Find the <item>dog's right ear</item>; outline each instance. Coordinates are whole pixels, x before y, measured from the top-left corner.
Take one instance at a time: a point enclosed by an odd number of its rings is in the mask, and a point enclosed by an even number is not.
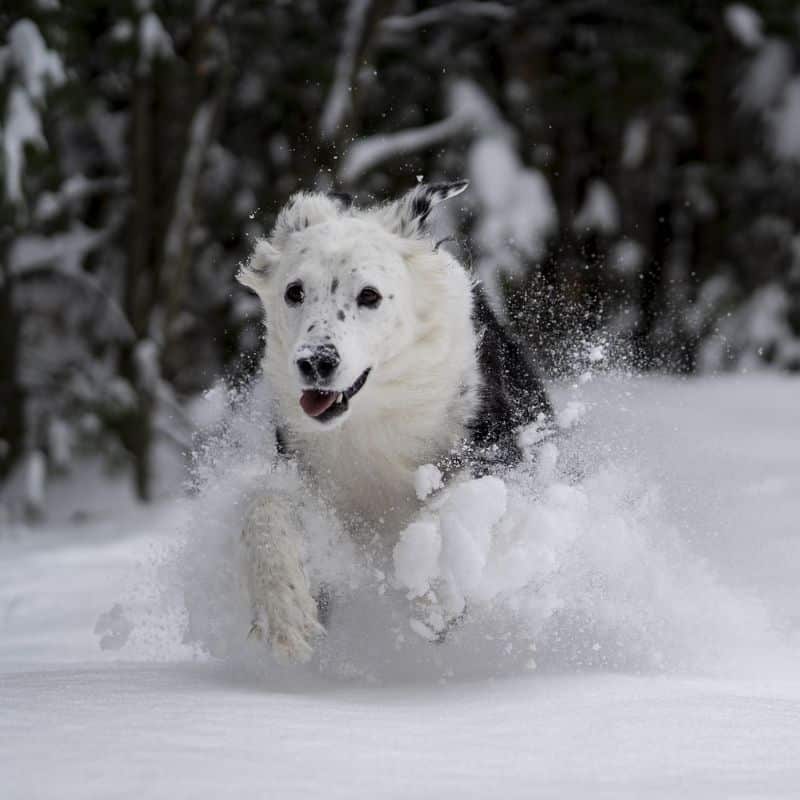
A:
[[[420,183],[398,200],[388,204],[377,210],[376,214],[379,220],[391,231],[401,236],[419,236],[425,233],[429,214],[436,205],[460,194],[466,190],[469,184],[465,179],[452,182],[441,182],[428,184]]]
[[[258,239],[249,260],[241,265],[236,277],[240,283],[254,290],[259,286],[268,275],[271,269],[278,263],[279,253],[266,238]]]

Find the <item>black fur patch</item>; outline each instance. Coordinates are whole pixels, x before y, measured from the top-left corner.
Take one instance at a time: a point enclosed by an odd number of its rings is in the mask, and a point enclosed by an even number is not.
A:
[[[403,225],[408,222],[419,230],[423,229],[433,207],[439,203],[465,190],[468,184],[467,180],[466,181],[443,182],[421,185],[413,192],[410,205],[408,209],[408,220],[403,220]]]
[[[339,202],[346,208],[350,208],[354,203],[354,199],[352,195],[348,193],[344,192],[331,192],[327,195],[335,200]]]
[[[479,340],[478,357],[484,385],[481,391],[479,406],[473,420],[468,426],[470,440],[467,460],[476,472],[484,472],[493,464],[514,464],[522,458],[516,440],[519,428],[532,423],[543,413],[548,420],[552,417],[552,410],[543,384],[526,349],[509,334],[498,321],[479,286],[474,291],[473,322]]]
[[[278,427],[275,431],[276,445],[277,453],[282,456],[289,456],[289,449],[285,433],[282,428]]]
[[[432,196],[428,191],[424,193],[419,194],[413,199],[410,211],[411,218],[417,222],[420,226],[424,224],[431,210],[431,204]]]

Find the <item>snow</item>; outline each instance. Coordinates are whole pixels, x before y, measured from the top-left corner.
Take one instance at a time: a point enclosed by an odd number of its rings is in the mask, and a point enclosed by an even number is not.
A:
[[[136,344],[134,351],[134,359],[137,384],[144,392],[152,395],[156,392],[160,379],[159,346],[151,339],[143,339]]]
[[[501,23],[513,19],[515,13],[514,9],[505,4],[483,0],[479,2],[471,2],[467,0],[458,0],[440,6],[405,16],[390,16],[382,20],[381,28],[385,31],[397,34],[412,33],[420,29],[428,28],[437,24],[445,24],[452,23],[453,19],[458,17],[479,19],[484,17],[488,22]]]
[[[135,32],[135,28],[132,21],[129,19],[120,19],[111,27],[110,35],[113,41],[118,42],[128,42],[133,39]]]
[[[8,262],[11,274],[21,274],[51,263],[60,273],[76,275],[81,274],[83,261],[88,253],[100,245],[107,237],[106,232],[92,229],[78,221],[73,223],[70,229],[64,233],[49,235],[29,234],[17,236],[9,249]]]
[[[629,169],[636,169],[642,166],[648,150],[650,135],[650,125],[647,120],[640,118],[635,118],[628,123],[624,136],[621,161],[623,166]]]
[[[189,132],[188,143],[175,196],[173,212],[165,235],[164,254],[167,276],[165,282],[168,286],[178,281],[184,257],[184,249],[186,240],[189,235],[194,217],[194,198],[204,159],[208,150],[214,114],[212,103],[202,103],[196,110],[193,116]]]
[[[416,128],[402,130],[386,134],[382,133],[357,139],[347,151],[339,171],[339,178],[345,182],[354,182],[364,174],[390,158],[394,158],[423,150],[460,135],[479,137],[483,135],[512,135],[490,99],[477,84],[464,79],[451,82],[447,88],[446,100],[448,115],[438,122]]]
[[[25,167],[25,147],[30,146],[42,149],[46,148],[39,111],[43,107],[47,89],[65,83],[65,73],[59,56],[55,51],[49,50],[35,23],[23,18],[10,27],[7,37],[8,44],[0,49],[0,81],[9,67],[15,81],[9,90],[5,117],[0,126],[3,142],[3,171],[5,175],[5,194],[10,203],[19,204],[22,200],[22,178]]]
[[[410,597],[422,596],[428,592],[431,584],[439,575],[439,562],[442,546],[442,538],[437,524],[432,520],[420,520],[411,524],[402,532],[393,552],[395,575],[398,585],[407,589]]]
[[[413,129],[386,134],[378,134],[358,140],[351,145],[339,171],[340,179],[346,183],[353,183],[360,177],[388,159],[417,152],[429,148],[458,134],[464,127],[464,121],[456,114],[439,122]]]
[[[743,108],[750,110],[762,110],[771,108],[778,100],[792,73],[793,58],[791,48],[781,39],[769,39],[758,51],[752,60],[738,88],[737,93]]]
[[[419,500],[425,500],[429,495],[443,487],[443,475],[435,465],[427,464],[419,467],[416,471],[414,479],[415,488],[415,492]]]
[[[617,232],[620,226],[620,213],[617,201],[611,189],[605,181],[598,179],[594,179],[588,184],[583,205],[574,218],[573,227],[576,232],[581,233],[593,230],[606,235],[612,235]]]
[[[740,369],[757,369],[771,363],[786,367],[800,364],[800,338],[793,331],[790,324],[790,300],[785,288],[773,281],[758,289],[734,311],[726,315],[718,322],[713,336],[708,337],[702,344],[698,357],[698,364],[701,370],[708,372],[736,367]],[[722,297],[727,285],[723,283],[719,286],[709,285],[707,303],[714,304],[714,290]]]
[[[360,47],[365,34],[367,19],[372,0],[350,0],[347,11],[343,41],[335,67],[334,80],[323,109],[320,124],[320,134],[324,140],[332,139],[348,115],[351,105],[352,82],[358,66],[357,62]]]
[[[47,147],[42,131],[40,118],[29,97],[20,87],[14,87],[9,93],[5,124],[2,130],[5,179],[5,193],[9,201],[16,203],[22,201],[22,178],[26,164],[25,149],[27,145],[42,149]]]
[[[45,454],[39,450],[34,450],[27,454],[21,466],[21,472],[23,481],[22,494],[22,501],[24,505],[24,513],[35,518],[39,517],[43,512],[45,500],[46,466]]]
[[[57,418],[52,418],[49,423],[47,429],[48,456],[51,464],[57,469],[66,469],[69,465],[74,444],[74,438],[70,427],[64,420]]]
[[[478,139],[469,152],[468,171],[472,188],[477,197],[482,211],[476,233],[477,240],[484,251],[510,266],[519,260],[508,255],[509,248],[515,249],[534,259],[541,258],[545,251],[547,237],[556,229],[558,219],[557,210],[547,180],[540,171],[523,166],[512,144],[503,136],[489,136]]]
[[[760,16],[752,7],[739,3],[735,3],[727,7],[724,14],[725,22],[731,34],[743,45],[748,48],[756,48],[763,43],[763,22]]]
[[[29,97],[36,103],[40,103],[44,100],[47,88],[62,85],[65,81],[65,73],[59,54],[53,50],[49,50],[36,24],[27,18],[13,24],[8,32],[8,61],[15,70],[17,79]]]
[[[585,414],[587,410],[586,404],[579,400],[570,400],[563,409],[557,412],[556,417],[556,422],[559,428],[563,430],[567,430],[575,426]]]
[[[781,104],[768,115],[771,125],[773,148],[777,157],[785,160],[800,161],[800,78],[793,78],[784,89]]]
[[[7,524],[0,539],[0,766],[4,798],[147,797],[391,797],[485,797],[502,789],[502,797],[793,797],[800,785],[800,677],[798,669],[800,531],[799,380],[765,373],[687,380],[608,374],[554,388],[557,411],[578,399],[588,407],[579,427],[543,444],[539,460],[518,471],[450,486],[430,497],[415,524],[435,526],[441,537],[440,553],[407,547],[408,568],[391,575],[376,562],[354,567],[355,551],[338,554],[330,512],[308,509],[309,548],[329,580],[340,580],[327,640],[309,668],[282,668],[229,620],[229,559],[246,495],[267,481],[290,490],[300,478],[289,471],[268,475],[253,442],[269,433],[269,420],[253,415],[231,420],[223,446],[211,440],[199,497],[146,508],[120,501],[82,525],[59,516],[35,530]],[[440,578],[443,565],[469,598],[467,619],[440,645],[429,642],[437,602],[391,583],[414,574],[416,593]],[[206,614],[222,642],[240,634],[239,650],[214,659],[186,632],[187,614]],[[436,586],[440,608],[455,608],[455,598]]]
[[[175,56],[171,37],[164,27],[158,15],[152,11],[148,11],[142,15],[139,24],[139,46],[140,54],[138,67],[139,73],[146,74],[150,71],[152,63],[157,60],[167,60]]]
[[[467,156],[467,167],[472,196],[476,198],[477,223],[473,236],[479,252],[475,266],[490,300],[498,313],[503,306],[498,300],[500,293],[500,280],[503,274],[517,274],[531,260],[541,259],[545,254],[548,238],[558,227],[558,212],[547,178],[538,169],[526,167],[519,156],[517,143],[514,136],[488,97],[479,86],[468,81],[460,81],[452,88],[450,104],[469,120],[473,141]]]

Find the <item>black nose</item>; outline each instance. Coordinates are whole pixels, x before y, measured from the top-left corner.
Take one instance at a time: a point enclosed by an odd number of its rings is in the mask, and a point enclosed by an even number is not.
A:
[[[328,381],[340,363],[340,357],[335,347],[326,345],[315,350],[308,355],[297,359],[297,367],[305,379],[309,381]]]

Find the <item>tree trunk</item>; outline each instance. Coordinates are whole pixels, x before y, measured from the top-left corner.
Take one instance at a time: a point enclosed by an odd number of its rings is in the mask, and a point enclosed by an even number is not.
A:
[[[21,320],[15,310],[13,300],[13,283],[8,275],[3,275],[0,279],[0,346],[0,478],[4,478],[23,451],[25,434],[25,420],[24,409],[25,395],[23,387],[18,383],[18,362],[20,326]]]
[[[133,105],[131,121],[131,178],[132,200],[129,228],[129,253],[125,291],[125,310],[135,332],[135,339],[124,346],[121,355],[120,372],[134,390],[137,404],[120,421],[120,436],[133,461],[136,493],[140,500],[147,501],[151,498],[151,448],[153,436],[154,398],[141,386],[135,356],[137,344],[149,335],[154,288],[157,280],[157,262],[154,244],[154,184],[153,143],[157,140],[153,126],[154,91],[151,76],[137,77],[133,91]]]

